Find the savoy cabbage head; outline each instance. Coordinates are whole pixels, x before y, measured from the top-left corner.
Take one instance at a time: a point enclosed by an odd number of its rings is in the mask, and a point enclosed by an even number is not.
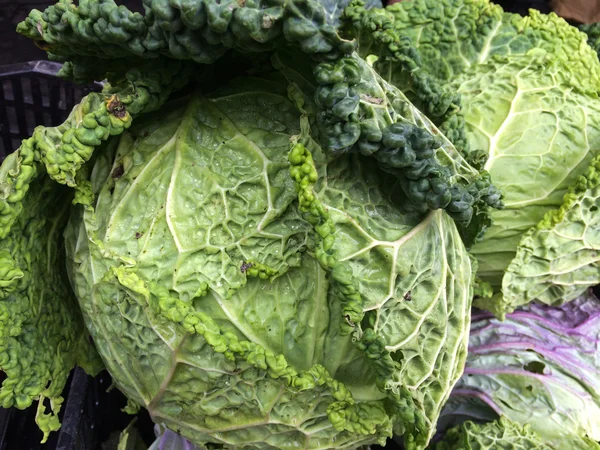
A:
[[[142,118],[98,156],[89,176],[89,191],[79,199],[65,235],[72,281],[89,329],[108,368],[131,399],[147,408],[156,421],[162,421],[197,442],[280,448],[308,448],[355,447],[389,435],[397,413],[419,414],[423,433],[432,430],[438,413],[464,363],[471,291],[471,263],[453,222],[443,211],[419,213],[404,209],[405,198],[396,180],[366,158],[347,154],[326,164],[317,143],[302,135],[302,117],[296,105],[288,99],[284,80],[245,78],[231,82],[228,88],[207,93],[195,92]],[[398,413],[386,398],[386,390],[398,403]]]
[[[493,211],[486,234],[470,250],[479,262],[478,276],[495,289],[496,295],[479,303],[501,315],[535,299],[551,304],[559,304],[573,299],[600,281],[599,243],[597,231],[599,199],[598,156],[600,152],[600,66],[596,53],[586,42],[587,36],[554,14],[545,15],[533,10],[525,17],[505,12],[488,0],[412,0],[394,4],[384,10],[367,11],[354,6],[350,19],[359,35],[359,53],[375,59],[374,65],[382,76],[400,88],[433,119],[470,160],[479,162],[504,194],[504,209]]]
[[[464,368],[475,269],[461,237],[478,231],[489,207],[501,207],[500,193],[399,89],[387,83],[354,49],[354,42],[339,35],[337,2],[297,1],[145,1],[145,17],[107,0],[58,3],[43,12],[35,11],[18,28],[66,65],[62,74],[79,80],[108,78],[104,91],[85,97],[62,126],[38,129],[0,168],[0,252],[2,264],[0,315],[0,367],[8,373],[0,394],[3,406],[26,407],[39,400],[38,423],[46,434],[57,429],[62,390],[68,370],[76,363],[94,371],[100,366],[87,333],[116,383],[129,399],[128,411],[144,406],[154,418],[200,446],[209,443],[227,448],[357,448],[399,434],[408,449],[424,449],[434,432],[440,411]]]

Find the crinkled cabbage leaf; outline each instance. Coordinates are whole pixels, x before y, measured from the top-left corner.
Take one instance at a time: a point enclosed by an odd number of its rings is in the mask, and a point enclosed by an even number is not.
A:
[[[74,187],[78,171],[92,155],[93,151],[111,136],[119,134],[131,124],[132,117],[141,111],[155,109],[168,97],[172,90],[186,82],[187,76],[180,63],[171,61],[166,67],[156,60],[150,74],[143,75],[143,67],[135,68],[125,80],[109,85],[103,93],[93,93],[83,99],[73,110],[66,121],[57,127],[38,127],[31,138],[25,140],[17,151],[7,157],[0,168],[0,257],[2,278],[0,282],[0,368],[6,375],[0,393],[3,407],[26,408],[38,399],[36,420],[46,439],[49,433],[59,428],[58,414],[63,400],[61,396],[69,372],[76,363],[93,375],[100,370],[102,364],[85,329],[75,296],[67,279],[63,234],[72,203],[79,195],[67,186]],[[49,403],[51,412],[46,411]]]
[[[512,422],[503,416],[500,420],[483,424],[480,424],[470,421],[448,431],[441,442],[439,442],[434,446],[435,450],[547,450],[552,450],[552,448],[544,443],[540,437],[527,426],[522,427],[516,423]]]
[[[143,0],[144,14],[132,11],[112,0],[87,0],[78,5],[71,1],[61,1],[41,11],[34,9],[18,27],[18,32],[34,40],[55,59],[73,62],[97,59],[113,60],[125,58],[131,63],[132,59],[166,56],[181,60],[189,59],[202,64],[212,64],[230,49],[235,48],[245,52],[258,52],[271,51],[283,42],[287,42],[308,53],[332,58],[352,50],[353,43],[343,39],[337,33],[338,19],[349,0],[298,0],[282,2],[277,0],[225,0],[218,2],[211,0]],[[369,0],[368,6],[382,5],[376,0]]]

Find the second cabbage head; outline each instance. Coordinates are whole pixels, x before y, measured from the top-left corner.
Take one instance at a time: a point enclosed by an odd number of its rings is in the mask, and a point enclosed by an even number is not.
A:
[[[505,209],[491,212],[492,221],[483,238],[470,249],[479,262],[478,276],[494,288],[496,295],[478,303],[500,315],[535,300],[550,304],[560,304],[573,299],[600,281],[598,253],[600,242],[597,236],[599,197],[600,112],[599,108],[600,66],[596,52],[586,43],[587,36],[554,14],[545,15],[533,10],[525,17],[505,12],[488,0],[413,0],[395,4],[383,10],[364,11],[357,7],[352,18],[360,34],[359,53],[376,58],[375,66],[382,76],[399,87],[425,111],[429,113],[469,159],[477,159],[503,193]],[[414,61],[412,66],[395,56],[403,46],[389,44],[395,40],[417,48],[410,55]]]

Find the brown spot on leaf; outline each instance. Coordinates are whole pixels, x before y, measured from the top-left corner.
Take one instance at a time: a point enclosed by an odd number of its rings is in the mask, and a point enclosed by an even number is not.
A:
[[[127,113],[126,109],[125,104],[120,101],[117,95],[113,95],[108,99],[107,104],[107,108],[108,112],[116,117],[121,119],[125,117]]]
[[[137,232],[136,231],[135,236],[136,239],[140,239],[143,235],[143,233],[141,232]]]
[[[242,273],[244,273],[249,269],[253,267],[253,264],[245,261],[243,261],[241,266],[240,269]]]
[[[124,173],[124,169],[122,165],[118,165],[113,171],[111,175],[112,178],[115,179],[119,179]]]

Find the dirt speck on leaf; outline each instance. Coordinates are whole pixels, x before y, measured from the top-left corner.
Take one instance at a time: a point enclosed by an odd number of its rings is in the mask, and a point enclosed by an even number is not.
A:
[[[111,175],[112,178],[115,179],[119,179],[124,173],[124,168],[122,165],[118,165],[113,171]]]

